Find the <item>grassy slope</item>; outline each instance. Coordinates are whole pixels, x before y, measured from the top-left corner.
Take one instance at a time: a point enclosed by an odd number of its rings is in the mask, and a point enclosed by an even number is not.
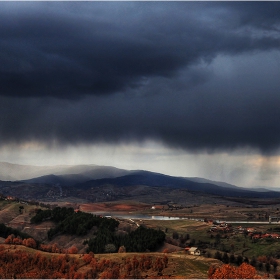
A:
[[[229,239],[225,238],[220,238],[220,243],[217,248],[209,249],[210,253],[214,254],[217,250],[223,248],[230,251],[237,255],[242,255],[249,258],[261,256],[266,255],[275,255],[276,253],[280,253],[280,240],[270,239],[266,239],[260,240],[254,243],[249,237],[241,233],[231,236],[228,234]],[[192,239],[208,242],[213,243],[216,241],[215,237],[211,239],[211,234],[207,233],[207,231],[211,226],[203,222],[187,220],[160,221],[154,220],[144,221],[147,227],[151,227],[157,229],[165,230],[167,227],[167,231],[166,235],[171,237],[174,231],[178,232],[180,234],[184,234],[188,233]],[[253,227],[257,230],[265,233],[270,231],[280,233],[274,229],[280,228],[280,225],[262,225],[242,224],[242,227],[246,228],[249,227]],[[234,243],[234,249],[232,252],[231,246]]]

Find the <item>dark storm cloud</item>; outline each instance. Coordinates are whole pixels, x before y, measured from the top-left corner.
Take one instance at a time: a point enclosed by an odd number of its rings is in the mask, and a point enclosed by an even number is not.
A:
[[[265,36],[255,37],[254,31],[258,31],[263,27],[255,24],[260,18],[264,25],[273,26],[279,24],[279,3],[258,4],[254,3],[232,4],[183,2],[179,3],[133,2],[77,2],[70,3],[56,2],[37,2],[9,3],[3,2],[0,11],[0,47],[1,51],[0,62],[0,94],[8,96],[52,96],[60,98],[78,98],[88,94],[107,94],[141,86],[144,78],[161,76],[172,77],[182,68],[203,59],[211,59],[221,52],[232,53],[279,47],[279,37]],[[243,27],[248,25],[251,29],[244,33]]]
[[[106,142],[141,141],[147,139],[155,139],[173,147],[196,150],[235,149],[239,147],[253,147],[267,153],[278,147],[280,140],[279,120],[280,58],[280,4],[276,2],[83,2],[1,2],[0,7],[0,107],[1,115],[0,126],[1,144],[13,142],[38,141],[50,144],[89,144],[95,142]]]

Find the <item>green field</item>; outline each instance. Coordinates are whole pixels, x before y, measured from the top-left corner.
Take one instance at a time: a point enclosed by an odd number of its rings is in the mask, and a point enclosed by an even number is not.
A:
[[[159,220],[151,220],[143,222],[149,227],[157,228],[165,231],[167,229],[166,235],[171,237],[174,231],[181,235],[189,234],[191,239],[195,240],[197,245],[200,242],[206,242],[210,244],[208,251],[213,255],[216,250],[225,251],[238,255],[242,255],[249,258],[266,255],[267,256],[275,256],[280,253],[280,239],[262,239],[254,242],[250,237],[240,233],[234,235],[230,233],[226,234],[220,234],[218,238],[214,232],[212,235],[206,231],[212,226],[202,222],[187,220],[157,221]],[[278,225],[241,224],[244,228],[249,227],[255,227],[257,231],[266,232],[279,232],[276,228],[280,229]],[[214,243],[218,243],[215,247]],[[236,228],[238,225],[234,225]]]

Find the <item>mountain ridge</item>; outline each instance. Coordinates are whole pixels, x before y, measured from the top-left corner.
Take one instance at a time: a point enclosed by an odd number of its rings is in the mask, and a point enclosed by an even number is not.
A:
[[[109,166],[87,165],[70,165],[38,167],[21,165],[16,165],[4,163],[0,163],[0,180],[4,181],[1,176],[5,170],[1,169],[3,166],[11,170],[5,176],[15,177],[22,175],[24,170],[27,171],[24,176],[43,173],[44,175],[37,177],[19,180],[9,180],[13,186],[19,186],[23,189],[33,188],[34,191],[37,188],[44,188],[49,190],[46,194],[55,193],[58,186],[65,187],[65,195],[81,197],[87,197],[86,193],[88,193],[88,197],[95,197],[94,190],[98,190],[100,193],[104,189],[108,190],[107,195],[103,194],[99,197],[110,198],[125,197],[128,192],[128,188],[132,189],[140,186],[145,187],[145,195],[152,195],[154,188],[164,189],[166,194],[166,188],[170,190],[179,189],[191,192],[196,192],[223,197],[248,197],[271,198],[280,197],[280,192],[273,190],[247,189],[223,182],[218,182],[196,177],[178,177],[150,171],[142,170],[127,170]],[[1,182],[0,187],[6,186],[5,192],[9,193],[6,182]],[[15,175],[15,173],[19,168],[19,174]],[[64,193],[60,190],[60,196]],[[56,171],[48,174],[49,171]],[[18,192],[21,192],[20,187]],[[43,195],[41,190],[41,197]]]
[[[165,187],[183,189],[190,191],[202,192],[214,195],[225,196],[241,196],[256,197],[260,196],[260,193],[253,190],[250,190],[236,186],[228,187],[219,186],[214,184],[205,182],[206,183],[195,182],[184,177],[175,177],[163,174],[146,171],[135,171],[130,174],[124,176],[113,178],[108,178],[93,180],[83,183],[75,185],[75,187],[82,188],[90,188],[101,187],[107,185],[111,185],[121,187],[136,186],[141,185],[153,187]],[[280,192],[270,191],[261,193],[261,197],[271,198],[276,195],[280,197]]]

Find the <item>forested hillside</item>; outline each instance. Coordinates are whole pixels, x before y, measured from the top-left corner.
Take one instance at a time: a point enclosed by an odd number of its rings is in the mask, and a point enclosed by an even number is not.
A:
[[[116,220],[111,218],[102,217],[79,211],[75,212],[73,208],[60,207],[56,207],[52,210],[49,209],[45,210],[38,210],[36,215],[32,217],[31,222],[38,224],[48,219],[49,219],[55,222],[56,226],[48,231],[48,238],[51,240],[54,236],[59,234],[84,235],[95,226],[94,236],[83,243],[88,245],[88,251],[91,251],[95,253],[115,252],[122,246],[124,246],[127,252],[138,252],[153,251],[163,244],[165,238],[165,234],[162,230],[149,229],[141,226],[134,231],[123,235],[116,234],[116,229],[120,223]]]

